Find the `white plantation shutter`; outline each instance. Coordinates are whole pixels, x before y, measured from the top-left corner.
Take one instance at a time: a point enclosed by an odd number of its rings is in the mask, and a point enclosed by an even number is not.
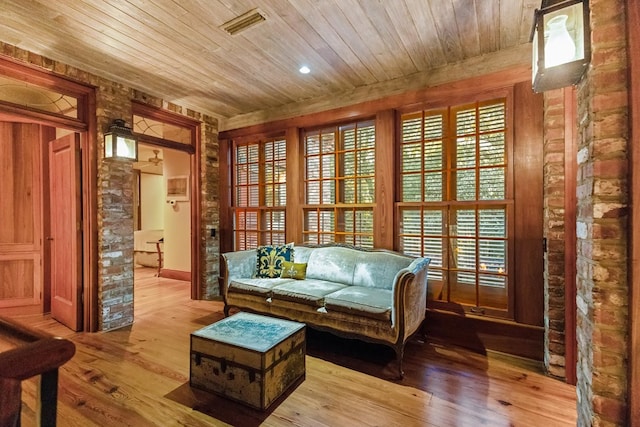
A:
[[[375,189],[375,126],[373,121],[366,121],[314,131],[307,132],[305,136],[305,198],[307,205],[304,209],[304,227],[303,232],[305,241],[313,243],[345,242],[358,246],[373,247],[373,208]]]
[[[506,313],[508,301],[507,291],[509,278],[507,257],[509,241],[507,222],[508,214],[507,207],[512,201],[506,199],[507,178],[506,103],[504,99],[449,108],[445,110],[422,111],[401,115],[400,180],[401,184],[398,232],[399,250],[410,255],[430,257],[429,282],[446,286],[444,292],[435,296],[451,302],[473,306],[486,306]]]
[[[286,141],[282,137],[265,141],[246,144],[238,144],[234,147],[235,151],[234,162],[234,193],[235,197],[233,205],[234,215],[234,240],[235,250],[255,248],[264,244],[280,244],[285,242],[286,172]]]

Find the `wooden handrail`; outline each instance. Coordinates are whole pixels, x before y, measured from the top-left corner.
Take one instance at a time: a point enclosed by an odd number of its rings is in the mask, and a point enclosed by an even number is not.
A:
[[[58,368],[72,358],[75,353],[75,346],[71,341],[53,336],[28,328],[9,319],[0,317],[0,338],[15,344],[15,347],[0,353],[0,425],[20,426],[21,396],[21,381],[37,375],[41,375],[38,409],[40,413],[39,426],[56,426],[57,396]]]

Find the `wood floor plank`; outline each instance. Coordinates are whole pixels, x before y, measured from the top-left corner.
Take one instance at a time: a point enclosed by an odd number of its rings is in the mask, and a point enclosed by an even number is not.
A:
[[[576,425],[575,388],[543,374],[535,362],[494,353],[483,355],[439,342],[413,340],[407,346],[405,354],[405,379],[392,381],[394,354],[389,348],[340,338],[312,330],[307,330],[306,378],[265,413],[189,386],[189,333],[223,318],[221,301],[191,301],[189,283],[153,276],[154,269],[136,269],[135,308],[135,323],[128,327],[101,333],[74,333],[47,316],[27,316],[15,318],[22,323],[71,340],[76,344],[76,355],[60,369],[59,384],[58,425],[63,426],[325,426],[522,426],[541,425],[547,427]],[[22,426],[35,426],[36,378],[23,382]]]

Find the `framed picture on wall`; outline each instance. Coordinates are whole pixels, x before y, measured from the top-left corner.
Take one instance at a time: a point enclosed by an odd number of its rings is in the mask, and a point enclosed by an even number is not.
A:
[[[175,200],[176,201],[189,201],[189,176],[185,175],[179,176],[167,177],[167,201]]]

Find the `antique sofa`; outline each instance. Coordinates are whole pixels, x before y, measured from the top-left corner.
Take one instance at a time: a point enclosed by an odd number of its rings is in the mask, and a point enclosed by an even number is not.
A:
[[[226,317],[232,308],[274,316],[302,322],[314,328],[328,331],[341,336],[387,345],[393,348],[396,354],[399,378],[403,376],[402,363],[405,343],[414,333],[418,332],[425,317],[429,258],[416,258],[385,250],[368,250],[337,244],[318,246],[291,246],[288,259],[273,252],[264,257],[265,247],[259,249],[230,252],[222,254],[223,293]]]

